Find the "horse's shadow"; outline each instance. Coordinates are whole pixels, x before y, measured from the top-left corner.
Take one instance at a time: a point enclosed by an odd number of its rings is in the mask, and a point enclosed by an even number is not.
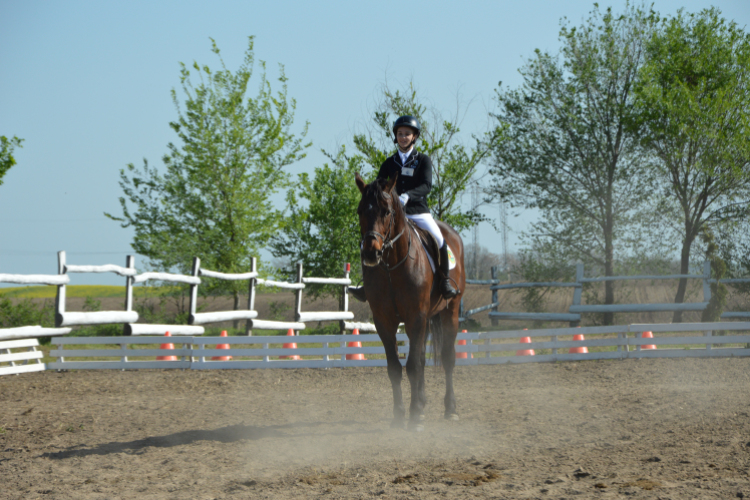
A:
[[[290,438],[297,439],[301,437],[334,435],[339,436],[350,434],[366,434],[380,431],[365,428],[365,423],[351,421],[323,422],[293,423],[280,425],[262,426],[256,426],[241,424],[227,426],[211,430],[193,430],[183,431],[161,436],[154,436],[127,442],[113,442],[103,443],[90,448],[81,448],[77,445],[61,451],[43,453],[41,457],[60,460],[75,457],[84,457],[92,455],[105,455],[120,453],[139,454],[147,447],[168,448],[193,443],[199,441],[213,441],[223,443],[230,443],[243,440],[257,440],[265,438]],[[348,426],[353,428],[346,431],[314,432],[312,429],[323,425]],[[306,432],[296,433],[288,431],[305,428]]]

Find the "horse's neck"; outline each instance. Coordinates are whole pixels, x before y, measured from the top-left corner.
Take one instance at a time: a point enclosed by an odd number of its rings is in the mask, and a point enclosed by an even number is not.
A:
[[[389,265],[391,266],[395,265],[403,259],[410,250],[410,246],[409,241],[412,236],[411,233],[412,230],[410,226],[407,218],[403,212],[395,214],[394,219],[394,230],[391,237],[394,238],[400,234],[401,235],[394,245],[389,260]],[[408,262],[403,263],[408,265]]]

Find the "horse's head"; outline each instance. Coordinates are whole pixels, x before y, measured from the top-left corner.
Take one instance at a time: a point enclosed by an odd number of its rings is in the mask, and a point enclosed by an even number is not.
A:
[[[360,229],[362,237],[361,252],[361,259],[364,266],[375,266],[379,264],[388,241],[394,235],[397,211],[402,210],[400,203],[396,200],[397,194],[395,190],[397,175],[390,182],[379,178],[369,184],[365,184],[358,172],[355,177],[356,183],[362,195],[357,211],[359,217]]]

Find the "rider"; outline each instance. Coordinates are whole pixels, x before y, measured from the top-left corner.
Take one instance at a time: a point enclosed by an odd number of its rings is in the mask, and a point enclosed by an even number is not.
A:
[[[398,174],[396,188],[399,198],[405,209],[406,217],[419,227],[428,231],[435,237],[439,248],[440,272],[442,276],[440,282],[440,292],[445,299],[453,298],[460,293],[452,285],[449,276],[449,264],[447,244],[427,205],[427,195],[432,187],[432,163],[428,155],[417,151],[413,146],[422,131],[419,122],[415,117],[407,115],[398,118],[393,125],[394,141],[398,146],[398,152],[387,158],[380,168],[377,178],[388,179]],[[366,300],[363,287],[351,287],[350,291],[354,297],[363,302]]]

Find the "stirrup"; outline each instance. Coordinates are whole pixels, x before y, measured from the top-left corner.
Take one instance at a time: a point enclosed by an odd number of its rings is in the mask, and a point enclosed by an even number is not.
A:
[[[461,292],[453,288],[451,284],[451,280],[449,278],[445,278],[441,280],[441,284],[440,288],[441,294],[445,300],[451,299],[459,295]]]
[[[348,287],[348,290],[349,294],[357,300],[361,302],[365,302],[367,301],[363,285],[358,287]]]

